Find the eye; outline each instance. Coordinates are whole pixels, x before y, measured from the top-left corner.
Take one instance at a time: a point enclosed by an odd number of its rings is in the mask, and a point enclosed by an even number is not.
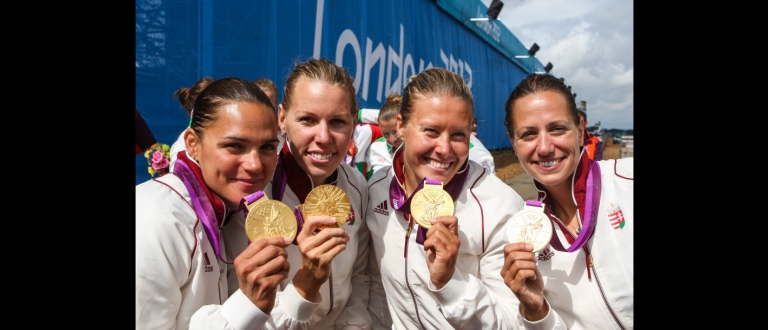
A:
[[[236,151],[243,150],[244,148],[241,144],[237,143],[228,143],[224,145],[225,150],[226,149],[234,150]]]
[[[271,150],[276,150],[277,148],[278,147],[274,144],[266,144],[262,146],[259,148],[262,150],[268,151]]]
[[[335,126],[342,126],[346,125],[346,121],[342,119],[332,119],[329,121],[330,125]]]
[[[315,122],[314,118],[308,117],[300,117],[298,120],[299,122],[307,124],[311,124]]]
[[[554,128],[553,126],[552,132],[559,134],[564,134],[567,130],[568,132],[568,127],[564,126],[555,126]]]
[[[528,131],[527,132],[523,132],[520,136],[520,138],[525,140],[526,139],[530,139],[534,137],[536,133]]]

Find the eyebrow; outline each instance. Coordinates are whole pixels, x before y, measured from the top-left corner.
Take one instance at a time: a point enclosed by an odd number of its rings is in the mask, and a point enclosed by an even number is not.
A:
[[[235,141],[247,143],[251,142],[251,140],[250,139],[234,136],[226,136],[222,138],[224,139],[233,140]],[[277,138],[272,138],[265,141],[267,143],[278,142],[279,144],[279,139]]]

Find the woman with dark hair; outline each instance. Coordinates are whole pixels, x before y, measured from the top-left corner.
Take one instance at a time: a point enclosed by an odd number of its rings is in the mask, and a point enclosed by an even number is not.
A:
[[[151,179],[136,186],[135,229],[135,308],[137,329],[239,328],[257,328],[266,322],[275,303],[277,286],[289,274],[286,249],[291,240],[286,237],[261,238],[236,251],[230,245],[231,237],[243,232],[243,201],[260,198],[274,171],[277,161],[277,136],[274,109],[266,95],[252,82],[236,78],[224,78],[211,83],[200,94],[195,102],[190,125],[183,133],[186,148],[179,152],[174,170],[167,175]],[[208,318],[214,313],[220,318]],[[251,305],[247,312],[242,308]]]
[[[519,323],[526,328],[547,329],[633,329],[633,236],[634,228],[633,205],[633,158],[596,161],[589,159],[584,146],[585,121],[580,120],[573,95],[563,81],[551,75],[530,75],[517,85],[510,95],[505,106],[506,115],[504,123],[514,151],[525,171],[531,176],[538,191],[538,199],[526,201],[526,206],[551,223],[553,230],[547,239],[551,244],[538,251],[533,251],[530,243],[520,242],[509,244],[504,249],[505,259],[501,275],[520,303]]]

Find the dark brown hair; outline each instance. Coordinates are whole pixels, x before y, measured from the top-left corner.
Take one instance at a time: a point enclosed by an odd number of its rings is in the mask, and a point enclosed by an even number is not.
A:
[[[208,85],[197,98],[192,113],[190,126],[198,136],[202,136],[202,131],[218,119],[219,110],[229,104],[240,102],[245,102],[263,105],[270,109],[273,108],[272,103],[264,92],[252,82],[244,79],[230,77],[217,80]],[[275,127],[277,121],[276,116],[273,111],[269,111],[275,122]]]
[[[577,112],[575,98],[566,85],[563,80],[554,76],[546,74],[532,74],[523,79],[514,89],[509,96],[505,104],[505,116],[504,125],[510,137],[514,137],[513,128],[512,115],[514,103],[521,98],[533,94],[546,91],[554,92],[562,95],[565,99],[569,107],[568,111],[573,122],[578,126],[580,118]]]
[[[216,80],[210,77],[204,77],[197,81],[191,88],[185,87],[180,88],[174,92],[173,96],[178,100],[180,104],[187,112],[191,117],[192,110],[195,102],[200,93],[210,84]]]

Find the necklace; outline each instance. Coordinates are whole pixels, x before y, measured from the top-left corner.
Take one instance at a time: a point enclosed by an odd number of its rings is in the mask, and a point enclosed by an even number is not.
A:
[[[575,237],[579,235],[582,227],[582,223],[577,214],[577,217],[578,227],[570,225],[567,225],[566,228],[567,228],[574,231],[576,235],[572,235]],[[550,209],[553,215],[557,219],[562,223],[562,221],[557,214],[557,213],[554,206],[550,206]]]

